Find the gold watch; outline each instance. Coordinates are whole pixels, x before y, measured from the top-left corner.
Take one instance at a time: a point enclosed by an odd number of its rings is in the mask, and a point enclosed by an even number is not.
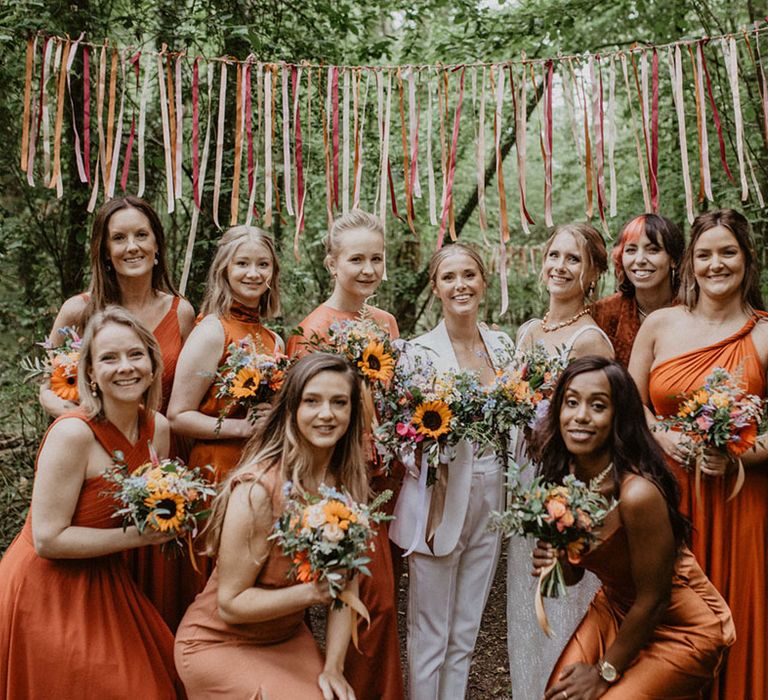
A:
[[[609,662],[603,659],[602,659],[597,662],[597,670],[602,680],[611,685],[618,681],[620,677],[620,675],[616,668]]]

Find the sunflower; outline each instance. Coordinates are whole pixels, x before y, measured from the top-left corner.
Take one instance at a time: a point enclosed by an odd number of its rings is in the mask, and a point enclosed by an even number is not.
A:
[[[185,517],[185,500],[181,495],[167,491],[159,491],[148,496],[144,501],[145,506],[151,509],[147,517],[147,521],[153,529],[163,532],[179,530]]]
[[[230,390],[230,394],[237,398],[248,398],[254,396],[258,390],[261,380],[261,374],[258,369],[250,366],[246,366],[239,370]]]
[[[77,384],[77,372],[76,368],[69,369],[66,365],[59,365],[54,368],[50,378],[50,387],[58,397],[66,401],[78,402],[79,398],[79,394]]]
[[[393,357],[385,351],[384,345],[380,342],[370,341],[364,351],[362,358],[357,364],[367,379],[380,381],[386,383],[393,377],[395,363]]]
[[[430,438],[437,439],[443,435],[448,433],[450,429],[450,422],[453,416],[449,406],[444,402],[440,400],[436,400],[420,404],[417,408],[412,419],[418,433]]]

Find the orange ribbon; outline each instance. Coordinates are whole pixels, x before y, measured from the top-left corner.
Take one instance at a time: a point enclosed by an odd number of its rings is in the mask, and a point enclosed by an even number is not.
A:
[[[108,108],[105,159],[103,162],[103,181],[106,190],[111,178],[112,156],[114,137],[113,133],[115,117],[117,79],[118,59],[118,52],[116,48],[112,50],[109,85],[108,92]]]
[[[540,627],[548,637],[553,637],[553,631],[549,623],[545,608],[544,607],[542,589],[545,580],[555,569],[559,563],[556,558],[552,563],[541,569],[536,587],[534,605],[538,623]]]
[[[351,615],[351,633],[352,641],[356,649],[360,651],[358,642],[359,640],[357,627],[358,623],[357,617],[360,616],[366,621],[367,625],[370,625],[370,616],[368,610],[359,598],[349,591],[345,590],[339,594],[338,598],[347,605],[349,606]]]
[[[439,462],[436,468],[436,481],[432,487],[432,492],[425,533],[425,542],[430,550],[434,555],[434,540],[437,531],[443,520],[448,480],[448,464]],[[427,468],[425,465],[421,468]]]
[[[704,460],[703,450],[699,452],[696,457],[694,469],[694,476],[695,492],[697,501],[701,502],[702,497],[701,492],[701,481],[702,475],[701,466]],[[726,500],[728,502],[734,499],[742,489],[745,481],[745,472],[742,460],[739,458],[737,462],[737,472],[735,482],[730,494]]]

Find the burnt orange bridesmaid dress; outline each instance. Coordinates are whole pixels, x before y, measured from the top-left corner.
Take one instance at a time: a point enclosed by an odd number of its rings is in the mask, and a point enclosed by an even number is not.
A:
[[[10,699],[39,700],[74,698],[81,700],[105,700],[109,698],[145,698],[168,700],[176,697],[172,634],[156,610],[128,575],[122,553],[84,559],[46,559],[37,555],[34,548],[30,515],[0,564],[0,695]],[[116,528],[122,523],[112,515],[118,505],[107,494],[114,486],[98,475],[84,481],[72,519],[72,526],[95,528]],[[76,417],[86,422],[103,448],[110,454],[116,449],[122,451],[129,467],[134,469],[149,460],[147,441],[152,438],[154,423],[151,417],[142,417],[138,439],[133,446],[109,421],[88,420],[80,414],[67,414],[59,419]]]
[[[681,510],[691,518],[694,527],[692,550],[705,573],[725,599],[732,612],[737,638],[711,696],[723,700],[762,700],[768,697],[768,598],[765,587],[768,580],[768,471],[765,464],[746,468],[745,484],[736,498],[727,502],[733,486],[733,477],[702,479],[701,502],[694,495],[693,474],[682,469],[677,462],[669,461],[682,487]],[[733,373],[741,372],[742,382],[747,391],[762,397],[766,395],[765,370],[760,364],[750,333],[759,317],[768,315],[760,312],[734,334],[715,344],[687,352],[660,363],[650,372],[649,391],[655,413],[666,417],[676,413],[682,395],[702,387],[714,367],[722,367]]]
[[[350,644],[345,661],[345,676],[354,690],[358,700],[400,700],[404,697],[403,674],[400,661],[399,640],[397,629],[397,602],[395,596],[395,571],[386,524],[381,522],[370,553],[371,559],[369,566],[371,576],[358,576],[360,597],[371,616],[370,627],[361,621],[358,630],[360,652]],[[312,350],[304,343],[314,335],[326,340],[332,323],[359,320],[360,314],[334,309],[322,303],[299,324],[302,333],[291,337],[288,342],[288,355],[300,356]],[[371,474],[371,485],[376,493],[390,487],[395,495],[384,507],[391,515],[402,477],[394,479],[383,474]],[[395,318],[387,312],[374,307],[366,307],[366,311],[394,340],[400,336]]]
[[[704,574],[686,546],[679,552],[675,566],[669,605],[650,639],[618,681],[601,697],[606,700],[697,700],[716,676],[726,651],[734,639],[733,623],[727,605]],[[602,530],[600,543],[573,562],[598,575],[602,584],[584,618],[566,646],[551,675],[548,686],[553,686],[565,666],[576,663],[595,664],[615,640],[619,629],[636,598],[627,535],[617,509],[610,513]],[[630,474],[624,480],[641,477]]]
[[[222,620],[218,611],[218,569],[214,569],[204,591],[198,596],[185,615],[177,632],[175,646],[176,667],[185,687],[189,700],[227,699],[276,700],[323,700],[317,681],[324,665],[324,660],[304,620],[304,610],[260,623],[230,625]],[[273,543],[253,586],[275,589],[295,585],[295,579],[288,576],[292,561]],[[237,476],[237,483],[259,481],[270,495],[276,519],[282,511],[282,485],[277,467],[261,472],[246,472]]]
[[[635,338],[641,326],[635,296],[629,297],[619,292],[599,300],[592,306],[591,314],[595,322],[606,334],[612,343],[616,358],[624,367],[628,367],[630,357]]]

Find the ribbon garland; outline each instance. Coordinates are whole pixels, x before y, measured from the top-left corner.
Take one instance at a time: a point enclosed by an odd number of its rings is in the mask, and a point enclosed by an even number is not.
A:
[[[740,92],[749,81],[756,82],[761,138],[768,145],[768,80],[761,62],[760,34],[768,29],[767,22],[758,22],[739,33],[622,50],[604,55],[528,59],[524,54],[516,61],[439,66],[322,66],[318,86],[326,98],[320,109],[326,158],[327,219],[361,205],[366,96],[371,74],[375,76],[378,102],[379,173],[375,209],[386,225],[388,196],[391,212],[416,234],[419,218],[416,201],[422,197],[419,157],[420,137],[426,138],[426,215],[438,229],[437,246],[442,246],[447,231],[455,239],[454,190],[460,160],[458,147],[467,67],[471,76],[475,146],[470,161],[475,172],[480,230],[487,245],[488,214],[485,187],[485,111],[488,99],[495,103],[493,131],[499,208],[499,254],[502,269],[507,267],[510,235],[501,152],[503,105],[508,70],[514,120],[520,225],[527,234],[534,220],[527,206],[526,183],[527,80],[531,79],[537,103],[539,95],[535,66],[541,65],[541,110],[538,114],[544,173],[543,223],[552,226],[555,105],[553,101],[555,70],[560,72],[568,124],[584,172],[587,216],[593,215],[593,193],[603,229],[608,232],[606,216],[616,216],[618,194],[615,168],[616,130],[615,61],[620,59],[646,210],[659,211],[659,152],[661,115],[659,100],[659,50],[666,50],[678,131],[687,219],[696,216],[687,147],[685,91],[695,105],[699,174],[697,202],[714,201],[707,129],[708,107],[717,133],[721,165],[727,178],[737,185],[728,163],[725,128],[705,56],[710,41],[723,53],[733,117],[733,149],[739,170],[738,184],[742,201],[752,192],[760,206],[764,204],[748,142]],[[146,122],[153,82],[157,82],[169,214],[183,195],[184,157],[189,158],[194,205],[199,214],[202,190],[200,102],[200,56],[187,58],[187,52],[145,51],[150,61],[142,66],[142,50],[88,43],[79,38],[34,35],[25,42],[20,166],[31,186],[41,174],[44,185],[63,197],[62,148],[73,146],[79,181],[90,186],[89,212],[94,210],[103,183],[104,198],[113,197],[117,181],[126,192],[135,148],[138,154],[138,194],[146,189]],[[306,223],[308,140],[302,132],[302,121],[311,126],[312,64],[258,63],[251,55],[243,62],[228,57],[205,59],[210,69],[221,61],[213,201],[213,222],[220,227],[218,208],[225,160],[233,167],[229,224],[238,222],[243,150],[247,150],[248,223],[256,211],[251,200],[257,185],[258,158],[264,148],[264,227],[271,227],[274,207],[281,216],[280,182],[285,189],[285,209],[295,220],[294,254],[298,256],[298,238]],[[235,64],[237,74],[232,146],[225,150],[227,65]],[[256,92],[264,117],[263,140],[253,138],[252,67],[265,74],[264,86]],[[437,110],[441,156],[442,192],[438,216],[433,153],[434,106]],[[400,136],[396,153],[390,153],[393,79],[397,81]],[[91,162],[91,72],[95,73],[97,148],[95,174]],[[77,113],[70,72],[82,63],[82,115]],[[631,60],[646,156],[642,154],[628,65]],[[755,70],[739,72],[738,54],[741,40]],[[69,99],[72,125],[71,139],[63,139],[65,101]],[[692,80],[685,82],[682,51],[688,51]],[[302,73],[307,72],[307,104],[301,105]],[[271,150],[276,141],[281,152],[276,171]],[[404,194],[405,210],[401,220],[396,199]],[[392,159],[402,157],[402,171],[393,172]],[[602,71],[609,70],[606,106]],[[583,120],[583,133],[579,135],[577,108]],[[98,66],[91,71],[94,49]]]

